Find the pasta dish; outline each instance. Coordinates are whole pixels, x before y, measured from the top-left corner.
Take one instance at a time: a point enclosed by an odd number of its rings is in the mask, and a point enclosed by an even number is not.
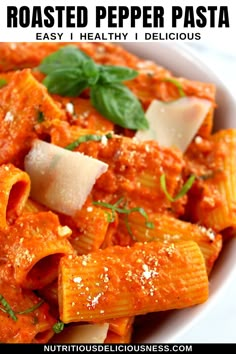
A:
[[[167,68],[129,52],[120,45],[109,43],[23,43],[0,43],[0,238],[1,242],[0,273],[0,343],[32,343],[65,342],[69,332],[73,342],[132,343],[136,320],[145,314],[196,306],[208,300],[211,272],[227,240],[234,236],[236,191],[235,186],[236,129],[213,131],[214,113],[217,108],[216,85],[174,76]]]

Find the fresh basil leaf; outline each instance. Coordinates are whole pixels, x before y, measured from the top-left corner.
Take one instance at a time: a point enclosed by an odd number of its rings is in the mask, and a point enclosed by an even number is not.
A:
[[[83,77],[80,69],[70,68],[71,69],[59,69],[54,71],[48,75],[46,77],[43,81],[43,83],[47,88],[50,93],[59,95],[64,96],[74,97],[79,95],[88,87],[88,83],[84,77]]]
[[[45,74],[49,74],[54,71],[58,69],[65,68],[76,68],[80,67],[83,63],[90,59],[84,52],[80,51],[77,47],[70,45],[71,46],[66,46],[62,48],[51,54],[42,60],[42,61],[38,68],[41,72]]]
[[[100,68],[100,74],[99,83],[116,83],[130,80],[138,76],[138,72],[132,69],[127,67],[115,66],[106,65],[102,65],[98,68]]]
[[[125,86],[121,84],[116,83],[116,84],[97,85],[91,88],[91,101],[93,106],[105,117],[114,123],[122,127],[137,130],[147,129],[149,125],[147,120],[144,114],[141,104],[135,95]]]
[[[92,86],[96,84],[99,78],[100,74],[98,66],[95,63],[95,62],[89,59],[90,60],[88,60],[82,64],[82,73],[87,81],[89,86]]]

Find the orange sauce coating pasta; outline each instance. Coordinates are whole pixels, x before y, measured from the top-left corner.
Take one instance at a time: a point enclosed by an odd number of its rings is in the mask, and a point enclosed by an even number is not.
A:
[[[154,99],[168,102],[179,99],[179,90],[166,78],[174,78],[180,83],[185,95],[208,99],[211,103],[211,107],[185,155],[176,148],[160,146],[156,141],[137,142],[133,137],[136,131],[120,127],[103,116],[91,103],[89,89],[84,90],[79,97],[63,97],[57,94],[50,94],[43,84],[44,75],[35,69],[45,57],[69,43],[0,43],[0,78],[7,81],[0,89],[0,190],[0,238],[1,243],[0,266],[0,294],[4,298],[0,304],[0,342],[12,343],[49,342],[53,335],[53,325],[58,321],[99,323],[110,322],[105,343],[131,343],[136,315],[191,306],[207,301],[209,275],[221,251],[224,228],[235,227],[234,181],[231,176],[236,161],[230,152],[234,146],[234,130],[217,134],[212,133],[214,112],[217,107],[215,84],[189,80],[184,77],[175,78],[168,69],[151,61],[133,55],[119,45],[108,43],[73,43],[98,64],[130,67],[138,71],[138,77],[123,83],[137,96],[145,112]],[[36,138],[64,148],[83,135],[94,134],[102,135],[112,131],[112,138],[104,141],[90,141],[81,143],[73,150],[108,163],[108,170],[96,181],[82,209],[72,216],[60,214],[33,200],[29,194],[30,182],[24,170],[24,159]],[[160,177],[165,173],[167,190],[171,197],[176,196],[192,173],[197,177],[190,191],[174,202],[168,199],[160,183]],[[40,301],[44,301],[40,307],[25,314],[17,314]],[[19,318],[19,322],[8,316],[6,301]],[[116,209],[111,208],[118,200],[122,200]],[[229,169],[224,171],[227,156]],[[148,226],[147,219],[153,223],[152,227]],[[228,204],[227,195],[233,195]],[[6,174],[5,165],[11,170]],[[221,213],[226,221],[218,218]],[[93,202],[104,203],[95,206]],[[227,202],[228,209],[222,207]],[[128,210],[128,216],[122,210]],[[88,260],[88,269],[84,266]]]

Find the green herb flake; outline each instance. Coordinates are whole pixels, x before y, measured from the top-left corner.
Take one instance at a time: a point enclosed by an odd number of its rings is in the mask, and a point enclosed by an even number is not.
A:
[[[4,79],[0,79],[0,88],[5,87],[3,86],[7,85],[7,81]]]
[[[173,78],[165,78],[163,81],[172,83],[178,90],[180,97],[185,97],[186,95],[183,89],[183,87],[181,83],[177,80]]]
[[[224,171],[221,169],[216,169],[218,170],[211,171],[205,174],[201,175],[198,177],[199,179],[204,181],[210,179],[215,178],[217,174],[221,173]]]
[[[39,321],[38,317],[34,316],[33,316],[32,320],[32,324],[35,325],[36,325],[40,322]]]
[[[145,223],[146,227],[150,229],[154,229],[154,223],[149,221],[146,221]]]
[[[19,315],[31,313],[32,312],[39,308],[44,302],[44,300],[39,301],[37,304],[25,310],[21,311],[17,311],[17,312],[12,309],[10,305],[7,301],[3,296],[4,295],[0,294],[0,302],[3,306],[3,309],[1,306],[0,309],[1,311],[6,313],[15,321],[19,320],[18,319],[16,315],[19,314]]]
[[[17,312],[17,314],[27,314],[33,312],[41,306],[44,302],[44,300],[39,301],[38,303],[31,307],[25,310]]]
[[[110,223],[114,222],[115,220],[115,212],[113,209],[111,213],[110,212],[106,212],[107,218],[107,222]]]
[[[54,332],[55,333],[57,334],[62,332],[64,328],[64,323],[59,320],[59,321],[54,324],[52,328]]]
[[[109,216],[108,221],[108,223],[110,218],[111,222],[113,222],[115,218],[115,212],[126,215],[124,222],[125,220],[126,227],[130,235],[133,237],[133,236],[128,220],[128,215],[133,212],[137,212],[145,218],[145,224],[147,228],[152,229],[154,228],[154,224],[148,220],[148,216],[144,209],[141,207],[136,207],[128,209],[125,207],[120,207],[120,203],[121,205],[124,201],[124,199],[122,196],[116,203],[112,204],[100,201],[94,201],[93,204],[98,206],[102,206],[103,207],[111,210],[111,214]]]
[[[203,175],[201,175],[200,174],[199,179],[204,181],[209,179],[214,178],[214,174],[215,176],[214,172],[210,172]]]
[[[172,197],[167,190],[166,181],[166,175],[164,174],[162,174],[160,178],[160,184],[162,189],[166,196],[169,201],[174,202],[179,199],[186,195],[192,186],[194,182],[196,177],[193,175],[191,175],[181,189],[177,194],[175,197]]]
[[[90,141],[97,141],[99,142],[103,140],[101,139],[107,138],[105,139],[110,139],[114,136],[113,135],[110,131],[109,133],[102,135],[93,134],[89,134],[81,136],[73,142],[70,144],[64,147],[65,149],[73,151],[76,148],[82,143]]]
[[[1,311],[6,313],[15,321],[19,320],[18,319],[15,312],[11,307],[9,303],[7,301],[1,293],[0,295],[0,302],[3,306],[3,308],[0,307],[0,309]]]
[[[44,113],[43,112],[39,110],[37,116],[37,122],[40,123],[44,122],[45,120]]]

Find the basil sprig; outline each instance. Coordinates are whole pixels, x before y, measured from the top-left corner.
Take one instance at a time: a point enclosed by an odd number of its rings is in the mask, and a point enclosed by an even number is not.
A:
[[[139,73],[131,68],[126,67],[96,64],[91,58],[74,46],[69,45],[62,48],[45,58],[41,63],[38,68],[42,73],[46,74],[43,83],[47,88],[50,93],[64,96],[75,97],[80,95],[85,89],[89,88],[91,95],[91,102],[94,107],[100,113],[109,120],[122,127],[137,130],[141,130],[148,129],[149,125],[140,102],[136,96],[122,82],[135,78]]]

